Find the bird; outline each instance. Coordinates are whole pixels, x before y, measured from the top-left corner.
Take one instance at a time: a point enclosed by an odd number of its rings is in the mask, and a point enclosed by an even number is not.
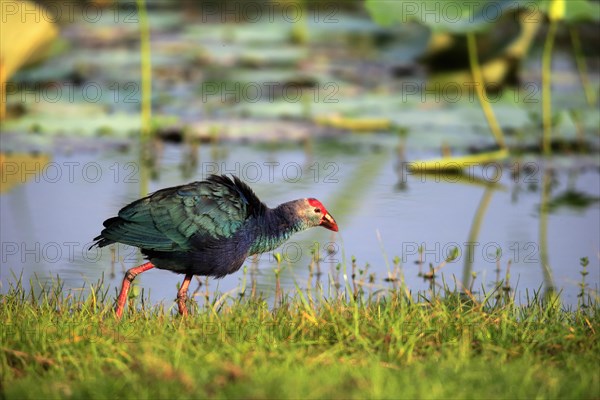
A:
[[[204,180],[158,190],[123,207],[116,216],[104,221],[102,230],[90,248],[97,246],[101,248],[118,242],[139,248],[147,260],[144,264],[130,269],[125,273],[116,306],[116,318],[121,319],[130,286],[137,275],[153,268],[168,270],[186,275],[177,293],[178,313],[185,316],[189,313],[185,304],[190,280],[196,275],[220,278],[238,271],[248,257],[273,250],[285,242],[295,233],[319,226],[338,233],[338,224],[320,201],[314,198],[303,198],[283,203],[274,208],[270,208],[260,200],[251,188],[236,176],[232,175],[210,175]]]

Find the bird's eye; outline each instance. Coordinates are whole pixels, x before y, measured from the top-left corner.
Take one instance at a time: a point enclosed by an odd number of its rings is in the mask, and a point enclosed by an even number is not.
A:
[[[321,209],[320,208],[316,208],[313,210],[317,213],[321,213]]]

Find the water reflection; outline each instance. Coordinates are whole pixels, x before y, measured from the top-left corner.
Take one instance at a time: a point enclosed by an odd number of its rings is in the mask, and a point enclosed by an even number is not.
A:
[[[353,151],[347,143],[315,142],[310,154],[305,147],[231,146],[224,152],[222,144],[192,142],[175,145],[167,143],[155,151],[155,164],[140,163],[133,180],[125,167],[138,157],[134,152],[111,151],[77,155],[79,164],[96,163],[106,175],[94,184],[80,176],[73,181],[29,180],[0,195],[2,226],[2,291],[10,279],[10,270],[18,276],[23,269],[27,280],[35,274],[44,279],[60,276],[68,287],[81,289],[83,282],[96,282],[105,273],[107,285],[119,286],[125,270],[143,262],[139,250],[125,246],[87,251],[93,237],[98,234],[103,220],[114,215],[122,206],[152,191],[202,178],[208,169],[223,164],[229,171],[244,174],[244,165],[279,162],[273,181],[265,169],[262,178],[249,182],[262,199],[271,206],[294,198],[316,196],[328,205],[340,225],[340,235],[334,236],[317,228],[294,237],[292,245],[278,249],[285,257],[278,275],[282,289],[322,290],[334,296],[342,285],[349,283],[352,291],[366,290],[375,296],[404,286],[414,293],[431,287],[431,280],[422,281],[430,264],[445,281],[469,288],[477,275],[477,287],[487,287],[503,278],[504,287],[537,290],[542,282],[546,289],[561,291],[567,303],[576,303],[580,280],[578,265],[580,257],[590,257],[588,282],[599,282],[597,253],[600,234],[597,196],[600,191],[597,166],[594,159],[562,159],[547,168],[530,169],[529,161],[516,160],[503,164],[501,179],[491,183],[480,169],[472,176],[401,175],[398,165],[407,157],[417,158],[398,147],[359,142]],[[273,296],[276,285],[275,271],[278,267],[271,253],[247,260],[246,270],[218,281],[199,279],[195,292],[199,301],[215,291],[236,293],[245,288],[245,295]],[[182,277],[165,271],[154,271],[136,278],[136,285],[152,293],[152,301],[170,301]],[[294,181],[280,173],[285,165],[299,166],[303,176]],[[73,161],[70,155],[56,152],[52,161],[60,166]],[[457,246],[462,253],[454,260],[447,261],[448,251]],[[113,174],[116,165],[122,173],[115,182]],[[522,169],[515,175],[514,166],[518,161]],[[149,171],[153,166],[161,172],[155,174]],[[480,243],[471,248],[464,243]],[[501,249],[501,256],[492,252]]]
[[[483,219],[491,201],[495,186],[491,184],[486,187],[486,188],[478,206],[472,222],[467,241],[468,244],[471,244],[466,246],[465,260],[463,269],[462,280],[463,289],[472,290],[470,282],[473,272],[473,264],[475,260],[474,248],[473,244],[478,242],[479,233]]]
[[[544,278],[544,284],[545,292],[550,295],[556,291],[556,287],[554,281],[552,271],[549,260],[548,249],[548,221],[549,209],[548,205],[552,183],[553,182],[554,172],[551,165],[547,165],[544,169],[543,173],[540,205],[539,214],[539,229],[540,257],[541,265]]]

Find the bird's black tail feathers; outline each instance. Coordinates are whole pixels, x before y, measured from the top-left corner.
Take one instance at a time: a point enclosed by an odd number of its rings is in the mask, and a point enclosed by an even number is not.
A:
[[[95,242],[87,249],[90,250],[96,246],[100,248],[116,243],[116,241],[107,238],[102,235],[106,229],[101,232],[102,233],[93,239]],[[103,224],[105,228],[108,228],[115,223],[119,223],[123,220],[119,217],[114,217],[106,220]]]

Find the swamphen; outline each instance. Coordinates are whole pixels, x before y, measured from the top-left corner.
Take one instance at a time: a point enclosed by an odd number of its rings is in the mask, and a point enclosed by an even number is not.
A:
[[[95,238],[95,245],[102,247],[118,242],[140,248],[149,261],[126,272],[118,299],[116,313],[118,319],[122,316],[130,284],[137,275],[154,267],[184,274],[185,278],[178,292],[177,298],[180,314],[187,315],[185,303],[189,284],[194,275],[221,277],[236,272],[247,257],[275,249],[293,234],[319,225],[337,232],[338,226],[321,202],[313,198],[305,198],[284,203],[275,208],[270,208],[260,201],[251,188],[235,176],[212,175],[204,181],[163,189],[127,205],[119,211],[118,216],[106,220],[101,234]]]

